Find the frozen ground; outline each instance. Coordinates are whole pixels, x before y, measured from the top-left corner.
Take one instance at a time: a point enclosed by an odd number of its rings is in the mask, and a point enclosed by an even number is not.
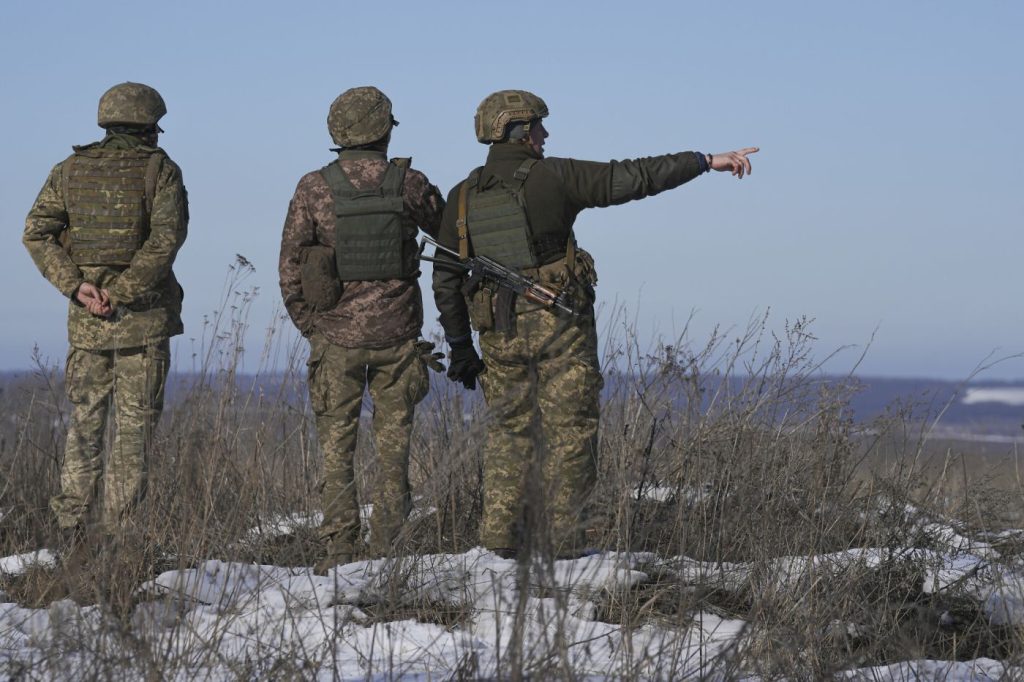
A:
[[[640,627],[626,628],[600,619],[608,596],[649,581],[653,572],[672,575],[683,584],[736,589],[767,580],[774,589],[795,589],[808,575],[860,566],[866,570],[897,557],[926,566],[925,591],[941,591],[954,585],[976,598],[993,624],[1024,625],[1024,569],[995,562],[992,544],[967,539],[948,526],[935,524],[927,528],[947,551],[866,549],[808,557],[784,557],[766,565],[714,564],[644,553],[608,553],[528,568],[478,548],[458,555],[432,555],[359,562],[337,567],[327,576],[314,576],[309,568],[289,568],[207,560],[188,570],[166,572],[138,588],[138,604],[124,624],[98,609],[62,599],[42,609],[27,609],[12,603],[0,604],[0,677],[50,679],[136,678],[158,665],[164,677],[180,680],[282,678],[325,679],[473,679],[499,677],[512,666],[592,679],[681,679],[696,676],[743,678],[743,669],[735,666],[751,636],[747,623],[702,610],[668,622],[651,617]],[[989,680],[1024,677],[1024,669],[1007,669],[999,661],[981,659],[965,662],[921,661],[847,671],[845,678],[879,680]],[[35,563],[52,564],[51,553],[0,558],[0,571],[15,575]],[[298,518],[266,525],[262,533],[286,533],[309,521]]]

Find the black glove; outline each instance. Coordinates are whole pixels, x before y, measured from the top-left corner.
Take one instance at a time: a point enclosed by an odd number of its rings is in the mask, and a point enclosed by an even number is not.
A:
[[[446,375],[451,381],[461,382],[468,390],[475,390],[477,376],[485,371],[485,366],[476,351],[471,341],[451,346],[449,357],[449,367]]]

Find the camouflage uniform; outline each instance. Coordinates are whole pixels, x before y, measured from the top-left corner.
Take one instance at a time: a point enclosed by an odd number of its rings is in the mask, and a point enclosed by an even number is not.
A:
[[[145,493],[151,437],[163,407],[164,386],[169,367],[169,338],[183,332],[180,315],[183,293],[170,267],[186,236],[188,219],[187,196],[180,169],[161,149],[149,146],[137,135],[108,132],[103,141],[82,147],[52,170],[28,215],[23,241],[41,273],[69,299],[68,326],[70,346],[65,376],[66,390],[73,407],[61,474],[61,492],[50,501],[62,529],[83,526],[102,478],[104,492],[100,523],[107,533],[119,528],[126,513]],[[66,234],[90,218],[68,195],[92,181],[85,173],[90,162],[102,169],[109,158],[134,152],[157,156],[154,192],[142,241],[126,261],[106,264],[75,256],[73,243],[68,248]],[[74,298],[80,286],[86,282],[108,291],[114,313],[109,319],[92,315]],[[91,217],[116,215],[120,202],[134,200],[116,191],[92,198]],[[101,450],[112,403],[115,435],[105,468]]]
[[[378,462],[372,497],[371,535],[374,553],[385,554],[411,508],[408,474],[408,451],[415,405],[425,397],[428,383],[426,367],[416,342],[423,320],[421,293],[416,276],[343,282],[338,302],[321,310],[310,304],[303,289],[304,252],[314,245],[336,249],[336,202],[322,172],[316,170],[302,177],[291,201],[283,231],[279,266],[281,290],[289,316],[310,342],[308,382],[324,464],[322,537],[329,542],[329,555],[351,555],[359,539],[359,507],[353,460],[364,392],[368,388],[373,401],[373,423]],[[421,172],[407,167],[401,189],[403,226],[414,232],[417,226],[434,236],[437,232],[445,201]],[[356,190],[371,190],[380,186],[389,168],[385,142],[373,148],[341,149],[336,163]]]
[[[529,473],[535,463],[541,476],[540,493],[556,554],[569,555],[583,547],[587,499],[595,483],[600,390],[603,384],[599,368],[592,291],[578,297],[582,312],[577,318],[516,299],[514,332],[483,331],[479,337],[486,372],[479,377],[492,421],[484,451],[484,483],[480,544],[493,549],[519,547],[518,529]],[[617,205],[679,186],[707,169],[698,154],[686,152],[649,158],[602,163],[543,157],[526,144],[503,142],[494,143],[476,180],[476,187],[512,186],[525,161],[537,158],[523,183],[521,195],[529,225],[529,234],[539,267],[523,271],[542,283],[564,286],[575,278],[596,282],[594,273],[568,273],[567,250],[576,216],[585,208]],[[461,289],[466,277],[454,269],[435,267],[433,277],[435,298],[446,336],[451,344],[470,337],[469,309]],[[450,192],[438,242],[449,248],[458,250],[457,207],[461,183]],[[542,452],[535,454],[535,434],[542,440]],[[472,253],[473,225],[471,220],[467,229]]]

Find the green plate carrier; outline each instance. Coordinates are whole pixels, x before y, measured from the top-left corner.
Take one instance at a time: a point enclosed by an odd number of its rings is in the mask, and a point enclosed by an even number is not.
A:
[[[353,185],[336,161],[320,171],[332,193],[335,213],[335,252],[338,274],[341,281],[360,281],[410,278],[420,274],[416,254],[416,227],[406,227],[403,220],[404,204],[402,193],[406,170],[395,163],[390,163],[379,186],[369,190],[359,190]]]

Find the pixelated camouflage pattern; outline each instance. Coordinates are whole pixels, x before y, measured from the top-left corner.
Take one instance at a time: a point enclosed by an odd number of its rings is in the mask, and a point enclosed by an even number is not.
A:
[[[180,314],[183,293],[171,269],[174,259],[187,234],[188,212],[187,195],[178,166],[166,157],[158,174],[148,237],[133,257],[130,266],[76,266],[59,241],[69,219],[65,202],[61,164],[55,165],[27,217],[23,241],[38,269],[69,301],[68,323],[69,341],[72,346],[92,350],[127,348],[155,343],[183,332]],[[84,281],[108,290],[116,314],[107,320],[93,315],[71,298]],[[108,135],[99,145],[119,149],[143,145],[138,139],[129,135]]]
[[[489,548],[514,548],[520,545],[517,530],[524,503],[536,503],[551,532],[551,540],[556,552],[568,554],[583,547],[588,498],[596,481],[599,396],[603,383],[599,366],[593,310],[576,319],[519,301],[517,305],[517,335],[511,339],[499,331],[480,334],[480,344],[487,371],[479,376],[491,420],[484,451],[483,515],[480,531],[480,543]],[[539,473],[540,495],[526,497],[528,475]],[[536,442],[540,442],[540,453],[534,451]]]
[[[392,104],[389,98],[377,88],[372,86],[350,88],[337,97],[330,107],[327,122],[330,135],[335,143],[343,147],[349,147],[368,144],[384,138],[392,127]]]
[[[100,127],[119,125],[151,126],[156,124],[167,112],[165,102],[159,93],[151,87],[140,83],[126,82],[111,87],[99,99],[97,122]]]
[[[351,553],[358,542],[360,533],[359,505],[354,472],[354,458],[364,393],[367,386],[373,401],[373,429],[376,452],[375,473],[370,493],[363,496],[374,505],[370,521],[371,551],[376,555],[385,555],[411,509],[411,500],[408,477],[410,439],[415,405],[425,397],[428,389],[427,369],[420,350],[412,339],[384,349],[347,348],[333,344],[319,334],[311,337],[308,376],[311,405],[315,415],[319,441],[324,458],[324,476],[322,496],[324,519],[320,534],[330,542],[329,552],[340,554]]]
[[[423,322],[423,308],[418,280],[406,279],[345,282],[337,305],[322,311],[315,310],[303,297],[302,274],[303,248],[318,244],[333,248],[335,244],[335,213],[331,191],[317,170],[301,178],[291,202],[283,230],[279,264],[280,286],[286,308],[293,322],[305,336],[320,332],[331,343],[351,348],[387,348],[418,336]],[[406,171],[403,193],[405,209],[403,220],[433,236],[437,234],[445,202],[439,192],[422,173],[411,168]],[[378,186],[388,165],[385,153],[351,150],[339,153],[341,166],[354,186],[361,190]]]
[[[479,142],[487,144],[504,140],[508,125],[517,122],[526,123],[549,115],[547,106],[543,99],[526,90],[502,90],[493,93],[484,98],[478,107],[474,119],[476,135]]]
[[[65,378],[65,388],[73,408],[61,472],[61,493],[50,501],[61,528],[71,528],[89,522],[100,482],[103,492],[98,521],[105,532],[115,533],[132,509],[145,496],[153,432],[162,411],[165,384],[170,362],[169,342],[165,340],[153,345],[118,350],[92,351],[73,347],[69,350]],[[104,436],[111,411],[115,426],[113,442],[105,465],[103,459]]]

